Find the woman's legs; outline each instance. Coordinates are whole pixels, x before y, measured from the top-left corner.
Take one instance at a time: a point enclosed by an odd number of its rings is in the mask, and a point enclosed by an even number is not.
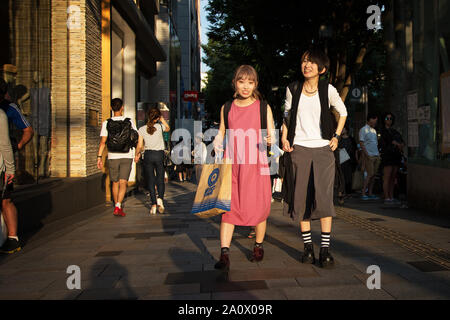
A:
[[[255,229],[256,235],[256,243],[263,243],[266,231],[267,225],[267,220],[265,220],[257,225]]]
[[[220,228],[221,251],[221,255],[219,261],[215,264],[215,268],[217,269],[224,270],[228,269],[230,265],[229,254],[229,248],[231,244],[232,237],[234,230],[234,225],[228,223],[222,222]]]
[[[156,199],[155,184],[155,180],[156,180],[154,171],[155,167],[154,163],[149,152],[148,151],[146,156],[144,156],[145,172],[147,179],[147,187],[150,193],[150,198],[152,206],[156,206],[157,202]]]
[[[394,199],[394,192],[395,184],[397,176],[397,175],[399,168],[398,166],[392,166],[391,177],[389,184],[389,193],[390,199]]]
[[[332,217],[326,217],[320,219],[321,225],[321,231],[325,233],[329,233],[331,232],[332,224]],[[311,231],[311,225],[310,221],[301,221],[300,224],[301,231],[302,233],[306,232]]]
[[[156,185],[158,192],[158,198],[163,199],[164,199],[165,188],[164,177],[164,172],[165,174],[163,163],[163,155],[161,152],[161,161],[155,162],[154,164],[156,168]]]
[[[221,247],[224,248],[228,248],[230,247],[235,226],[231,224],[223,222],[221,224],[220,231],[220,235]]]
[[[390,196],[390,184],[392,179],[391,176],[393,167],[391,166],[384,166],[383,171],[383,183],[384,199],[387,200],[392,199]]]

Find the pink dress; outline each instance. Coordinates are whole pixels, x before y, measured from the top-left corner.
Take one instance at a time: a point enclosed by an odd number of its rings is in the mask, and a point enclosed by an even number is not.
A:
[[[260,101],[258,100],[246,107],[240,107],[232,103],[231,109],[228,115],[228,122],[230,131],[229,140],[225,154],[225,158],[233,159],[232,172],[232,182],[231,211],[227,212],[222,215],[222,222],[240,226],[255,226],[267,219],[270,213],[271,205],[271,183],[266,151],[262,146],[262,136],[260,130]]]

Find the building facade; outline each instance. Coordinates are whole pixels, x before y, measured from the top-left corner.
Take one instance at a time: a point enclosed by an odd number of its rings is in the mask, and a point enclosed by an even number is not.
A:
[[[430,1],[418,0],[408,1],[394,0],[389,3],[389,11],[384,28],[387,35],[389,67],[392,71],[391,100],[390,106],[397,118],[396,126],[401,132],[407,144],[408,166],[407,191],[409,205],[436,214],[448,214],[450,210],[450,75],[449,57],[450,53],[450,25],[447,20],[450,13],[450,0],[434,0]]]
[[[137,120],[138,102],[147,100],[153,88],[149,81],[156,76],[156,62],[168,60],[166,53],[155,36],[156,21],[160,8],[158,0],[7,0],[0,2],[0,36],[7,50],[1,50],[0,61],[2,76],[10,85],[11,98],[20,108],[35,130],[35,138],[17,156],[19,184],[31,184],[44,177],[59,178],[94,178],[100,181],[103,175],[97,168],[96,161],[101,123],[110,117],[110,100],[116,97],[122,98],[125,106],[125,116]]]

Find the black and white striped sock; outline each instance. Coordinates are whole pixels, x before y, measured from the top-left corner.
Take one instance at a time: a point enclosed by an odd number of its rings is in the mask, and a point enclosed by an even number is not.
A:
[[[305,245],[309,243],[312,243],[311,231],[306,231],[308,232],[302,232],[302,235],[303,241]]]
[[[331,233],[327,233],[323,232],[321,234],[321,247],[327,247],[327,249],[330,245],[330,243]]]

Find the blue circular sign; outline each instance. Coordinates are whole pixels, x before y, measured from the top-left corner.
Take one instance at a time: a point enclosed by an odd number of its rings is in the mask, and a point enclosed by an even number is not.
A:
[[[218,179],[219,175],[219,170],[220,169],[216,168],[211,173],[208,179],[208,186],[210,187],[216,183]]]

